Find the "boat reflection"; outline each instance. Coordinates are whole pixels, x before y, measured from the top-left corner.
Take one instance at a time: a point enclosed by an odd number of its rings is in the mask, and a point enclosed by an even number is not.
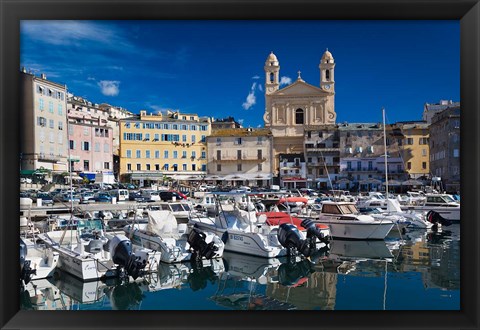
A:
[[[341,260],[346,259],[388,259],[394,257],[385,240],[342,240],[337,239],[330,241],[330,248],[328,252],[328,259],[337,259]]]
[[[309,260],[297,257],[295,258],[270,258],[268,259],[245,255],[226,252],[223,257],[227,268],[220,278],[217,293],[211,298],[218,305],[229,309],[242,310],[286,310],[297,309],[294,305],[279,300],[265,294],[265,286],[272,284],[277,284],[283,287],[302,285],[314,271],[313,265]]]
[[[143,292],[144,291],[153,292],[168,289],[177,289],[187,285],[194,291],[203,289],[207,286],[208,282],[215,283],[218,278],[218,274],[222,273],[225,269],[224,263],[222,259],[214,259],[204,260],[202,259],[198,265],[196,262],[190,262],[170,264],[162,263],[159,264],[158,272],[149,274],[139,284]]]

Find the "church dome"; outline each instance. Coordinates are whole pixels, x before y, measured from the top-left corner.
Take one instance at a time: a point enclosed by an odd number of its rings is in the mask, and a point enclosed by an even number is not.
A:
[[[333,62],[333,60],[334,60],[332,55],[328,50],[328,48],[324,53],[322,57],[322,62],[327,60]]]
[[[278,65],[278,60],[276,56],[273,52],[274,51],[272,51],[267,58],[266,62],[267,64],[272,63],[274,63],[274,65]]]

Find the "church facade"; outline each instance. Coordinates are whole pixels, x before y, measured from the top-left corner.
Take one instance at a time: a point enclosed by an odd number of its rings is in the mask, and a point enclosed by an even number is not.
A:
[[[321,130],[322,127],[335,125],[336,118],[335,107],[335,81],[334,76],[335,62],[331,53],[327,49],[319,62],[320,76],[319,86],[310,85],[302,79],[299,71],[297,80],[284,88],[280,88],[280,64],[276,56],[273,52],[268,56],[264,66],[265,76],[265,101],[266,107],[264,117],[265,127],[271,130],[273,137],[273,161],[274,175],[279,175],[279,154],[305,153],[305,132],[312,130]]]

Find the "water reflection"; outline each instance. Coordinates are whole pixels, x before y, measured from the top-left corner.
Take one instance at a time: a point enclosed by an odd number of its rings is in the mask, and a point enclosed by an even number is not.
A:
[[[30,282],[21,292],[21,308],[40,310],[93,310],[117,310],[166,309],[166,301],[181,309],[190,309],[193,303],[199,308],[239,310],[310,310],[314,309],[329,310],[391,310],[412,309],[422,310],[449,309],[458,310],[460,305],[460,225],[453,225],[442,231],[430,232],[422,230],[410,231],[401,237],[389,238],[384,241],[355,241],[335,240],[331,242],[329,248],[308,259],[271,258],[267,259],[225,252],[224,259],[205,261],[200,264],[160,264],[158,271],[128,284],[115,281],[83,282],[69,274],[61,273],[55,278]]]

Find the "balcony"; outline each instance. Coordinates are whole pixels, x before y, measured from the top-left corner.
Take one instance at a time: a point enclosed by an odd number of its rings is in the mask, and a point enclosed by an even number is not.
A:
[[[305,148],[308,154],[309,153],[318,153],[339,152],[340,150],[340,148],[336,147],[320,147],[310,146],[306,145]]]
[[[260,160],[258,157],[254,157],[242,156],[242,158],[234,157],[223,157],[219,159],[215,158],[213,158],[213,162],[222,163],[226,163],[239,162],[237,161],[244,162],[265,162],[267,159],[264,157],[263,156]]]
[[[41,160],[49,162],[56,162],[60,160],[60,156],[50,155],[52,154],[39,153],[38,155],[38,159]]]

